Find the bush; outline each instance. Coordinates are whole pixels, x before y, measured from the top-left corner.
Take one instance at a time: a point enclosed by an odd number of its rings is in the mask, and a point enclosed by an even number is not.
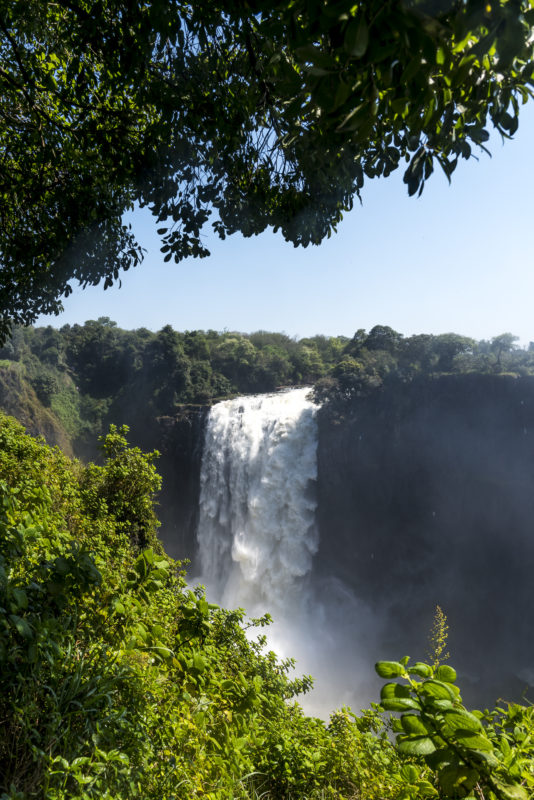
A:
[[[397,758],[383,731],[377,739],[348,716],[334,718],[330,726],[304,715],[294,698],[311,685],[308,679],[289,679],[292,661],[279,662],[273,653],[264,653],[264,638],[250,639],[246,628],[264,626],[268,619],[245,622],[243,612],[227,611],[207,603],[202,591],[189,590],[179,564],[166,557],[157,539],[153,497],[159,486],[153,458],[126,444],[126,429],[112,428],[102,442],[106,463],[84,467],[27,435],[16,422],[0,418],[0,714],[4,734],[0,743],[0,796],[16,798],[177,798],[320,797],[352,797],[359,780],[355,754],[369,750],[369,735],[379,759],[364,762],[382,776],[376,785],[388,786],[387,770]],[[379,796],[395,798],[397,794],[384,790]]]
[[[312,686],[310,678],[290,678],[291,660],[281,661],[266,649],[261,630],[270,618],[246,621],[243,611],[225,610],[208,603],[202,591],[188,589],[180,564],[167,557],[157,539],[153,499],[160,483],[153,464],[155,457],[128,446],[125,429],[112,428],[102,440],[105,465],[84,467],[27,435],[15,421],[0,416],[0,797],[4,800],[127,800],[141,797],[147,800],[250,800],[261,797],[265,800],[410,800],[417,797],[469,797],[475,775],[487,798],[522,800],[532,788],[532,709],[514,706],[484,715],[470,714],[460,704],[451,668],[392,662],[379,665],[380,674],[399,678],[406,683],[389,682],[382,693],[382,707],[407,712],[393,725],[403,727],[396,750],[377,705],[357,717],[347,708],[333,714],[328,724],[305,715],[295,699]],[[440,751],[446,737],[454,744],[454,774],[441,763],[430,763],[425,747]],[[478,746],[458,733],[457,716],[477,726]],[[447,692],[449,706],[439,705],[435,687]]]

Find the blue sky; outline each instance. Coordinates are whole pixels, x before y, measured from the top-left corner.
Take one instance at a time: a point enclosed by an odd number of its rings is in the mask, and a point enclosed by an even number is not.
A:
[[[151,215],[137,211],[131,219],[147,252],[143,265],[123,275],[122,288],[76,290],[65,302],[65,312],[57,317],[41,317],[38,324],[64,325],[108,315],[124,328],[147,327],[156,331],[168,323],[178,330],[209,329],[249,332],[260,329],[282,331],[297,337],[319,334],[351,336],[357,328],[371,329],[375,324],[389,325],[404,334],[456,332],[482,340],[510,330],[524,345],[534,337],[534,101],[523,107],[519,129],[514,138],[502,145],[499,135],[491,137],[492,159],[480,152],[480,161],[460,162],[450,187],[441,171],[432,176],[421,198],[408,198],[400,169],[386,180],[370,181],[363,190],[363,204],[345,217],[336,234],[319,247],[297,249],[269,231],[247,240],[237,234],[222,242],[212,235],[205,239],[213,255],[207,260],[189,259],[178,265],[163,263]]]

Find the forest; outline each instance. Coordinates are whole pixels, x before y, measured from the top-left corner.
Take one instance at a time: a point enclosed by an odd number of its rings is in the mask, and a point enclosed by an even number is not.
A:
[[[249,620],[243,610],[225,610],[208,602],[201,589],[191,591],[185,581],[185,565],[168,557],[159,539],[155,500],[161,487],[154,454],[127,443],[128,428],[114,422],[116,415],[141,425],[128,398],[143,392],[143,415],[178,415],[183,405],[198,407],[235,394],[300,384],[312,386],[332,425],[398,387],[467,375],[507,381],[532,375],[534,351],[517,347],[511,333],[481,343],[455,334],[406,337],[382,325],[347,338],[316,337],[297,341],[283,334],[219,332],[123,331],[107,318],[60,329],[18,327],[0,355],[2,408],[18,404],[18,413],[70,452],[91,453],[90,438],[98,445],[97,463],[75,460],[26,433],[18,423],[3,415],[0,425],[0,484],[2,491],[0,571],[0,711],[5,731],[0,753],[2,798],[192,798],[359,798],[405,800],[418,797],[526,800],[534,788],[533,707],[505,701],[493,709],[469,710],[462,702],[455,671],[448,663],[446,617],[438,608],[424,659],[378,662],[377,672],[386,682],[376,703],[357,713],[348,708],[334,710],[327,721],[307,716],[297,702],[312,686],[311,676],[294,677],[291,659],[281,660],[267,648],[263,631],[270,617]]]
[[[455,374],[526,376],[534,374],[534,343],[525,348],[517,347],[515,335],[506,332],[484,342],[452,333],[438,335],[422,334],[406,337],[387,326],[377,325],[368,332],[359,328],[352,338],[317,336],[297,340],[283,333],[260,331],[249,334],[226,331],[174,331],[170,325],[155,333],[144,328],[126,332],[107,317],[77,325],[14,328],[12,338],[0,350],[0,388],[3,408],[23,420],[30,430],[42,433],[50,429],[51,441],[65,445],[72,454],[96,456],[96,439],[112,424],[128,424],[137,443],[147,444],[141,436],[147,421],[175,414],[180,409],[208,406],[218,400],[244,393],[265,393],[285,386],[312,385],[316,397],[331,414],[349,414],[352,399],[380,391],[380,387]]]

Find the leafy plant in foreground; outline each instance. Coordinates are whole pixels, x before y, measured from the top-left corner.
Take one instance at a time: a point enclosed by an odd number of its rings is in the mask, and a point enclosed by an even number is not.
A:
[[[456,682],[456,671],[449,665],[432,666],[421,661],[409,666],[409,657],[397,661],[379,661],[375,668],[381,678],[398,680],[386,682],[381,691],[381,706],[386,711],[400,712],[400,718],[393,720],[393,729],[397,734],[397,750],[400,755],[423,761],[431,770],[435,782],[420,786],[420,797],[438,797],[442,800],[457,798],[474,798],[486,800],[528,800],[534,789],[534,707],[510,703],[490,711],[469,711],[463,704]]]

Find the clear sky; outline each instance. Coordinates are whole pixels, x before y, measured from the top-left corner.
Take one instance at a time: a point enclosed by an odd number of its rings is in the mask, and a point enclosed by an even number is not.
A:
[[[389,325],[404,334],[455,332],[482,340],[510,330],[524,345],[534,338],[534,100],[522,109],[519,131],[502,146],[499,134],[490,140],[491,159],[481,151],[479,160],[461,161],[449,186],[439,166],[419,199],[408,198],[400,169],[387,179],[369,181],[363,189],[363,204],[345,217],[336,234],[319,247],[297,249],[270,231],[248,240],[236,234],[222,243],[215,235],[205,238],[212,255],[207,260],[189,259],[178,265],[163,263],[152,216],[136,211],[132,218],[141,244],[148,250],[143,265],[123,275],[122,288],[76,290],[65,302],[65,312],[57,317],[41,317],[38,324],[64,325],[108,315],[123,328],[145,327],[156,330],[169,323],[177,330],[209,329],[251,332],[259,329],[281,331],[298,338],[317,334],[351,336],[357,328],[371,329],[376,324]]]

